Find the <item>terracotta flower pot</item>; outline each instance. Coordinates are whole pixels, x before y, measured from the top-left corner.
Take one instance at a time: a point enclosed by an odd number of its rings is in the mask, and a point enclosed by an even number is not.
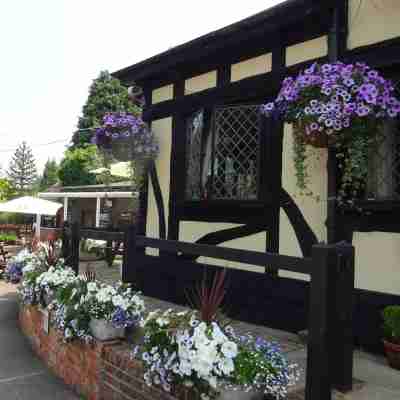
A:
[[[49,294],[46,290],[42,295],[42,304],[44,307],[48,307],[56,298],[55,292],[53,291],[52,290]]]
[[[250,391],[248,392],[241,390],[234,390],[224,389],[217,398],[217,400],[262,400],[266,398],[264,394],[262,393]]]
[[[89,323],[89,327],[94,338],[100,341],[104,341],[116,339],[124,337],[124,328],[115,328],[112,323],[103,319],[98,319],[92,318]]]
[[[389,342],[385,340],[383,340],[384,348],[388,363],[391,367],[395,369],[400,370],[400,345]]]

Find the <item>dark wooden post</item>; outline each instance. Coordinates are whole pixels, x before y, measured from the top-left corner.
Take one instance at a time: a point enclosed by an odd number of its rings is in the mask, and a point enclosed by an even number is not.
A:
[[[77,222],[73,222],[71,228],[71,240],[70,253],[71,251],[70,258],[70,264],[71,268],[75,271],[76,274],[79,274],[79,258],[80,248],[79,250],[80,244],[80,224]]]
[[[61,238],[62,240],[62,244],[61,253],[64,260],[67,260],[70,254],[70,240],[69,227],[68,222],[64,222],[62,229],[62,234]]]
[[[330,315],[332,308],[332,302],[335,297],[335,280],[337,268],[337,255],[335,246],[327,245],[314,245],[312,251],[312,258],[313,262],[311,274],[311,279],[309,309],[309,332],[307,362],[306,393],[305,400],[331,400],[331,354],[330,349],[332,326],[331,328],[332,319]]]
[[[126,283],[134,283],[135,279],[135,271],[134,267],[136,248],[136,225],[130,225],[125,232],[124,245],[123,263],[122,268],[122,281]]]
[[[338,272],[336,278],[335,299],[334,310],[332,310],[333,320],[333,340],[331,344],[333,357],[332,362],[332,377],[335,388],[342,392],[346,392],[352,390],[353,376],[353,348],[354,344],[353,325],[353,303],[355,274],[354,265],[354,261],[355,251],[352,245],[345,243],[340,243],[336,245],[338,257]]]

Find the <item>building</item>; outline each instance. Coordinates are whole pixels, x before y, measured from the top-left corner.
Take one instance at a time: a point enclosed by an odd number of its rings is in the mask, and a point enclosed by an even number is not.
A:
[[[332,243],[344,240],[351,241],[356,249],[356,290],[354,301],[356,338],[359,344],[377,350],[380,340],[380,311],[384,305],[400,303],[400,237],[399,210],[400,190],[398,126],[393,127],[388,140],[382,147],[384,163],[371,172],[372,185],[367,197],[359,200],[363,213],[343,213],[336,207],[335,162],[328,161],[328,150],[318,150],[310,165],[311,190],[321,198],[302,197],[296,187],[292,157],[292,129],[291,125],[270,126],[260,125],[257,114],[258,106],[274,98],[284,77],[295,74],[313,62],[339,59],[348,62],[364,61],[394,80],[400,79],[400,3],[392,0],[373,1],[345,0],[289,0],[247,19],[206,35],[114,73],[126,86],[134,82],[142,86],[146,101],[144,117],[150,123],[160,143],[161,151],[156,163],[156,168],[140,198],[141,211],[146,217],[139,229],[148,236],[191,242],[210,243],[242,249],[277,252],[290,255],[309,255],[313,244],[319,241]],[[270,314],[261,322],[293,331],[302,330],[306,325],[307,284],[303,275],[281,272],[270,295],[251,292],[251,284],[243,284],[243,296],[259,296],[253,303],[254,315],[262,309]],[[228,267],[248,269],[246,265],[223,263]],[[216,260],[208,259],[202,261],[219,264]],[[273,133],[279,131],[281,140]]]
[[[95,185],[63,187],[52,188],[47,192],[39,193],[40,198],[55,200],[62,203],[64,205],[56,217],[42,222],[42,237],[48,236],[49,233],[54,232],[54,228],[59,229],[62,225],[64,221],[70,221],[74,212],[78,212],[78,217],[81,227],[92,228],[123,229],[123,227],[133,222],[135,218],[137,207],[137,197],[132,191],[132,186],[131,182],[120,182],[107,185]]]

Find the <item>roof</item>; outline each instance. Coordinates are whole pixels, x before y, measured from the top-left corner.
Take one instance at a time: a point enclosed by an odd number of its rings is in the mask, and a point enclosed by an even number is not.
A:
[[[84,191],[85,192],[110,192],[117,191],[120,189],[127,189],[132,190],[132,182],[128,181],[117,182],[108,184],[109,185],[103,184],[90,185],[72,186],[65,186],[51,187],[45,192],[48,193],[72,192]]]
[[[237,49],[241,41],[257,37],[266,40],[266,33],[275,32],[308,16],[314,12],[328,9],[336,0],[288,0],[273,7],[221,29],[217,30],[181,45],[177,46],[143,61],[113,73],[114,76],[128,84],[134,81],[141,84],[146,81],[159,78],[166,71],[188,64],[196,65],[195,61],[205,56],[218,55],[222,50],[225,54],[229,49]],[[317,19],[314,24],[319,24]]]
[[[72,198],[76,198],[80,199],[87,198],[138,198],[138,193],[130,191],[112,191],[108,192],[104,191],[79,192],[65,191],[61,192],[47,192],[39,193],[37,197],[44,199],[51,199]]]

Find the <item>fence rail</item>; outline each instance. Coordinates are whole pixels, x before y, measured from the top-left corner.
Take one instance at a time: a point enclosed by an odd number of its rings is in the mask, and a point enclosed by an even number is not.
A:
[[[312,259],[295,257],[266,252],[262,252],[245,250],[201,244],[196,244],[185,242],[150,238],[142,236],[136,236],[136,246],[154,248],[162,251],[200,256],[237,262],[259,266],[273,265],[278,268],[293,272],[307,274],[311,274],[312,266]]]
[[[168,291],[182,289],[178,280],[192,268],[198,268],[199,264],[184,257],[186,254],[213,258],[265,267],[271,265],[281,269],[310,275],[309,302],[306,391],[306,400],[331,400],[331,388],[335,387],[342,391],[351,390],[353,369],[353,322],[352,317],[353,307],[352,300],[354,288],[354,247],[344,243],[333,245],[314,245],[311,258],[301,258],[272,253],[252,251],[176,241],[155,239],[136,235],[135,226],[129,226],[124,233],[82,229],[76,224],[69,229],[64,229],[63,242],[63,252],[70,255],[71,266],[78,272],[79,266],[79,243],[82,238],[91,238],[110,241],[123,241],[124,245],[122,275],[123,281],[138,283],[137,273],[144,272],[146,277],[150,279],[146,287],[153,287],[153,278],[159,273],[164,273],[174,269],[175,285],[168,281],[161,281]],[[159,256],[147,255],[143,248],[159,249]]]

